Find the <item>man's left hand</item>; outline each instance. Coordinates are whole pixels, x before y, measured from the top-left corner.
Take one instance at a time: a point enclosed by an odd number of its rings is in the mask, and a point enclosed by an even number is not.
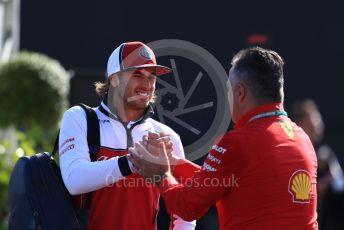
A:
[[[167,155],[164,142],[159,143],[159,146],[151,147],[149,153],[147,150],[140,142],[135,143],[135,147],[129,149],[130,153],[131,153],[128,157],[132,164],[135,172],[139,174],[148,180],[157,185],[161,182],[165,175],[170,174],[170,166],[169,159]]]

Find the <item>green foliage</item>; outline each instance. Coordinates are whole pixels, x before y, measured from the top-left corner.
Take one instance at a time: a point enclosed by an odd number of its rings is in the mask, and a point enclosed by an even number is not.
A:
[[[69,78],[67,73],[61,65],[56,61],[44,55],[27,52],[23,52],[14,56],[7,62],[0,65],[0,106],[1,110],[0,117],[0,127],[6,127],[12,124],[21,128],[28,129],[38,124],[45,128],[50,128],[52,125],[57,124],[63,111],[64,111],[67,105],[67,96],[69,89]]]
[[[11,172],[13,167],[8,161],[6,153],[6,147],[4,146],[8,146],[10,145],[9,141],[8,141],[3,140],[0,144],[0,229],[6,229],[6,225],[4,220],[7,218],[9,210],[8,209],[8,203],[7,205],[8,199],[7,188]]]
[[[0,230],[7,229],[7,221],[9,209],[8,204],[8,185],[11,173],[17,159],[24,155],[32,155],[38,152],[52,150],[57,131],[58,125],[62,114],[68,106],[69,78],[67,73],[63,67],[56,61],[44,55],[40,54],[26,52],[22,52],[14,56],[7,63],[0,63],[0,128],[14,127],[15,131],[16,143],[12,143],[7,139],[0,139]]]
[[[23,132],[17,131],[16,135],[19,141],[19,146],[11,152],[11,149],[13,149],[12,143],[8,140],[4,139],[0,141],[0,230],[7,229],[7,220],[9,212],[8,201],[8,185],[13,168],[16,161],[21,157],[25,155],[31,155],[36,153],[32,146],[35,146],[35,141],[30,137],[32,136],[27,135]],[[49,145],[49,139],[44,141],[40,141],[40,143],[45,142],[45,145]]]

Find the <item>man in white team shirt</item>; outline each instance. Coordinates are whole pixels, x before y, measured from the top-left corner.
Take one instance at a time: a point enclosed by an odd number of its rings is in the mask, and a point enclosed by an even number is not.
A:
[[[96,155],[96,161],[92,162],[90,158],[87,140],[87,127],[86,114],[80,106],[75,106],[65,112],[62,122],[59,141],[60,157],[60,165],[63,179],[67,188],[72,195],[77,195],[76,200],[79,205],[83,205],[86,198],[86,193],[93,192],[90,206],[90,215],[87,225],[87,229],[141,229],[152,230],[157,228],[156,218],[159,206],[159,191],[153,186],[145,182],[142,177],[131,172],[127,158],[127,150],[135,142],[139,141],[148,131],[159,133],[163,132],[170,136],[171,146],[175,155],[184,158],[184,153],[180,137],[169,127],[149,117],[153,112],[150,105],[154,100],[156,77],[171,72],[170,68],[161,65],[157,65],[154,53],[149,47],[140,42],[125,42],[115,49],[109,58],[107,66],[107,74],[108,80],[104,83],[96,83],[96,90],[104,99],[95,111],[99,119],[100,131],[100,149]],[[171,222],[171,228],[175,230],[187,230],[195,228],[195,221],[187,222],[174,215]],[[183,178],[181,169],[181,175],[175,176]]]

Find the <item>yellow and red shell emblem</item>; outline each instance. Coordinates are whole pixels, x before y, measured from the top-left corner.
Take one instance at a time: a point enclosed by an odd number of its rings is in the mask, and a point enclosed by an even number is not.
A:
[[[309,203],[311,198],[312,188],[311,178],[309,174],[306,170],[299,170],[295,172],[294,172],[290,178],[289,183],[289,192],[292,196],[294,204],[295,203]]]

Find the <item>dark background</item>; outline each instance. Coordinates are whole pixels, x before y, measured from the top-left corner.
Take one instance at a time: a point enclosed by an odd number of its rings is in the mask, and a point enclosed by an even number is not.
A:
[[[285,59],[285,102],[287,109],[295,99],[312,98],[317,102],[323,115],[326,126],[325,140],[335,151],[342,160],[344,152],[344,146],[342,141],[344,124],[343,87],[344,19],[343,9],[340,5],[340,1],[335,2],[329,1],[206,1],[112,1],[68,0],[37,0],[33,1],[22,1],[21,18],[21,49],[42,52],[60,61],[65,68],[75,72],[72,80],[71,103],[86,99],[91,104],[96,104],[95,97],[91,92],[93,79],[102,79],[105,70],[108,56],[121,42],[137,40],[149,42],[161,39],[179,39],[192,42],[206,49],[216,57],[227,71],[232,55],[242,48],[247,47],[251,44],[260,44],[264,47],[276,50]],[[255,34],[263,34],[265,41],[248,41]],[[85,93],[88,97],[84,98]]]
[[[22,1],[21,20],[21,48],[44,53],[60,61],[65,68],[82,72],[86,74],[90,71],[101,73],[105,72],[107,59],[114,48],[124,41],[138,40],[146,42],[169,38],[186,40],[197,44],[206,49],[216,57],[228,71],[231,56],[240,49],[248,46],[247,37],[252,34],[264,34],[269,36],[269,40],[264,47],[271,48],[279,52],[285,60],[285,78],[286,106],[290,105],[294,100],[307,97],[315,99],[318,103],[323,114],[327,127],[326,141],[339,153],[344,153],[344,147],[341,142],[342,132],[344,125],[344,109],[342,105],[343,93],[342,85],[343,81],[344,21],[344,16],[340,1],[298,1],[297,3],[276,1],[160,1],[102,1],[98,2],[87,0],[64,0],[54,1],[37,0],[33,1]]]

